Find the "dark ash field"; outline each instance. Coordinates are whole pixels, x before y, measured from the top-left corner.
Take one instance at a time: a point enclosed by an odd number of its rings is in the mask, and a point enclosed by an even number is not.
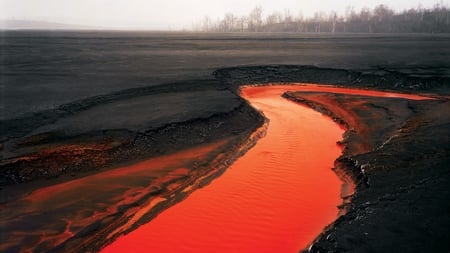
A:
[[[371,35],[285,34],[207,34],[173,33],[9,31],[0,33],[0,85],[1,91],[0,114],[0,202],[6,211],[9,204],[37,189],[133,162],[228,138],[230,148],[240,145],[264,122],[263,118],[235,93],[240,85],[279,82],[304,82],[428,94],[437,98],[434,102],[397,104],[383,100],[363,100],[373,105],[372,109],[389,108],[380,115],[384,123],[401,114],[404,118],[380,130],[381,134],[365,136],[375,147],[362,154],[351,154],[336,163],[353,176],[359,187],[347,215],[342,217],[322,234],[311,248],[312,252],[332,251],[383,252],[390,249],[408,252],[427,250],[443,252],[449,250],[449,194],[450,120],[449,104],[450,86],[450,35],[384,34]],[[40,244],[39,249],[61,251],[77,242],[82,249],[97,250],[105,245],[103,226],[97,224],[74,234],[74,238],[57,245]],[[0,237],[5,251],[16,251],[18,247],[7,244],[13,236],[11,229],[24,224],[1,221]],[[373,143],[383,143],[382,138],[389,139],[396,130],[405,128],[406,133],[398,141],[381,149]],[[339,101],[343,109],[351,111],[351,101],[337,96],[329,99]],[[362,164],[374,164],[364,176],[360,175]],[[402,113],[393,114],[399,107]],[[101,238],[94,242],[88,238]]]
[[[449,67],[449,59],[450,49],[448,45],[450,39],[449,35],[375,35],[259,34],[206,34],[115,32],[10,32],[1,33],[1,72],[2,102],[1,119],[17,118],[29,112],[34,112],[56,107],[62,104],[93,96],[100,95],[136,87],[154,86],[176,81],[211,78],[211,72],[218,68],[246,65],[262,65],[283,64],[306,65],[377,72],[385,70],[398,71],[414,75],[450,76]]]

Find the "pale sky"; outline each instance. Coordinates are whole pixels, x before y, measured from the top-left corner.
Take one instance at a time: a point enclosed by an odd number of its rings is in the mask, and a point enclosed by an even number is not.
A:
[[[319,11],[329,12],[334,10],[342,14],[347,6],[354,6],[356,10],[366,7],[373,7],[379,4],[384,4],[396,10],[403,10],[409,8],[416,7],[421,3],[423,7],[431,7],[442,0],[332,0],[193,0],[189,1],[177,0],[0,0],[0,21],[9,19],[43,21],[113,28],[148,29],[191,29],[193,23],[199,21],[205,16],[210,16],[213,20],[223,17],[225,13],[232,13],[240,16],[248,14],[255,6],[262,6],[264,16],[275,11],[283,12],[288,8],[293,16],[301,13],[306,16],[312,16],[314,12]],[[442,2],[448,6],[449,0],[445,0]]]

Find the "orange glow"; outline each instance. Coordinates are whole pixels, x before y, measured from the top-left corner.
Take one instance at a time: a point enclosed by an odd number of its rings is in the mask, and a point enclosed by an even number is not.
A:
[[[119,238],[111,245],[105,248],[103,252],[262,252],[296,252],[305,247],[321,232],[323,228],[337,217],[338,209],[335,207],[341,203],[340,194],[341,182],[332,171],[334,161],[342,152],[335,142],[341,139],[343,130],[330,119],[317,112],[284,99],[280,97],[283,92],[291,88],[287,86],[279,87],[268,86],[266,87],[247,87],[242,89],[241,95],[255,107],[263,112],[270,122],[266,137],[261,139],[254,148],[237,161],[220,177],[211,184],[192,193],[187,199],[159,214],[154,220],[132,232]]]
[[[145,207],[131,215],[130,222],[119,228],[125,229],[146,212],[164,198],[156,195],[147,200],[147,194],[163,187],[167,182],[171,182],[163,192],[170,195],[172,190],[185,187],[182,184],[184,179],[191,173],[193,161],[208,161],[227,144],[227,140],[219,142],[156,158],[63,183],[43,188],[33,192],[25,197],[3,205],[0,211],[0,225],[2,229],[2,239],[7,242],[0,244],[0,252],[8,251],[12,248],[19,249],[20,252],[31,252],[43,244],[49,250],[73,236],[84,228],[108,216],[118,212],[121,206],[132,205],[137,202],[148,203]]]
[[[389,92],[370,90],[343,88],[327,85],[308,84],[302,83],[294,83],[289,85],[278,84],[270,85],[270,89],[249,89],[246,87],[242,88],[242,93],[241,95],[245,98],[249,99],[255,96],[260,96],[259,93],[276,93],[281,94],[287,91],[309,91],[326,92],[343,94],[354,95],[359,95],[377,97],[384,97],[401,98],[413,100],[420,100],[433,99],[428,97],[419,95],[401,93]]]
[[[248,252],[297,252],[308,245],[327,225],[336,219],[338,212],[336,206],[343,202],[340,198],[341,182],[331,169],[336,158],[342,153],[336,142],[342,138],[343,130],[330,119],[313,110],[282,98],[281,94],[287,91],[317,91],[372,96],[397,97],[412,99],[430,99],[422,96],[314,85],[274,85],[259,87],[242,87],[241,96],[246,99],[256,108],[262,111],[270,121],[266,137],[259,140],[257,144],[231,166],[225,173],[203,188],[196,190],[201,176],[208,177],[198,171],[198,164],[208,165],[217,158],[224,156],[223,150],[231,143],[231,139],[222,141],[88,176],[38,190],[22,198],[3,204],[0,210],[0,224],[3,242],[0,246],[0,251],[13,251],[28,252],[54,248],[91,225],[120,213],[126,221],[106,232],[111,236],[131,230],[154,206],[176,197],[177,193],[194,191],[185,200],[162,212],[150,222],[121,237],[105,248],[103,252]]]

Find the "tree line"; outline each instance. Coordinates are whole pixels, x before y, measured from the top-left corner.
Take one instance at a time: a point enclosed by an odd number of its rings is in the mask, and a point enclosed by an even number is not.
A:
[[[443,33],[450,33],[450,8],[441,3],[436,5],[432,8],[425,8],[419,7],[406,10],[397,13],[385,5],[378,5],[372,9],[368,8],[363,8],[358,11],[351,7],[346,8],[345,14],[339,15],[335,12],[327,13],[321,12],[317,12],[311,17],[305,17],[301,14],[293,16],[289,10],[285,10],[284,13],[275,12],[263,17],[263,12],[262,8],[258,6],[251,10],[249,14],[244,16],[237,16],[230,13],[226,14],[222,19],[213,20],[209,17],[204,18],[194,26],[194,30],[205,32],[301,32],[334,33]]]

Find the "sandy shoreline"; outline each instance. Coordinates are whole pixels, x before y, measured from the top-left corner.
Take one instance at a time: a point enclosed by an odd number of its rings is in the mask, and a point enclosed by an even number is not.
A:
[[[351,115],[341,115],[332,108],[327,109],[348,124],[359,121],[370,110],[381,114],[380,122],[390,122],[387,127],[367,129],[373,123],[371,117],[365,117],[366,126],[358,125],[352,126],[357,132],[347,138],[346,156],[337,161],[337,166],[350,174],[357,183],[357,193],[349,205],[347,214],[339,219],[322,234],[310,248],[311,253],[325,250],[344,251],[357,249],[363,252],[374,251],[388,251],[394,247],[407,252],[423,249],[447,250],[449,246],[444,243],[448,238],[449,219],[444,211],[448,209],[448,175],[449,139],[449,98],[424,102],[392,102],[388,99],[374,100],[361,98],[349,100],[354,103],[370,102],[365,112],[355,112]],[[211,142],[218,139],[232,136],[241,138],[263,123],[263,119],[252,109],[230,94],[234,106],[222,111],[223,105],[217,104],[217,110],[205,113],[205,117],[183,119],[179,122],[164,124],[159,128],[147,130],[143,128],[133,131],[126,129],[99,132],[94,128],[74,134],[59,132],[55,134],[30,136],[23,134],[45,125],[58,125],[58,119],[71,118],[71,114],[56,114],[57,119],[48,119],[54,112],[44,112],[29,117],[7,121],[3,127],[11,130],[11,136],[2,138],[2,148],[1,175],[3,204],[15,198],[16,190],[24,186],[26,192],[61,181],[71,180],[71,175],[77,175],[94,167],[109,168],[113,165],[125,161],[169,153],[198,144]],[[212,97],[225,91],[235,93],[240,85],[252,83],[295,82],[328,83],[350,87],[398,90],[405,92],[441,93],[448,94],[449,80],[441,77],[414,77],[398,73],[389,73],[383,76],[369,75],[352,71],[299,66],[263,66],[221,69],[215,72],[216,80],[190,81],[182,88],[175,84],[166,88],[150,88],[145,91],[151,96],[166,93],[176,94],[194,88],[200,91],[204,89],[211,90]],[[101,98],[70,105],[72,114],[88,111],[98,105],[141,96],[141,89],[116,94],[110,98]],[[351,111],[352,106],[347,97],[337,95],[320,98],[341,107],[344,111]],[[319,96],[308,95],[300,94],[303,98],[315,102]],[[17,186],[11,184],[37,180],[35,183]],[[73,143],[88,143],[74,149]],[[168,142],[172,136],[180,136],[185,136]],[[157,150],[144,151],[156,146],[161,147]],[[76,163],[79,157],[83,157],[83,163]],[[23,172],[31,180],[23,180]],[[408,219],[422,222],[411,224]],[[51,169],[42,173],[41,168]],[[388,111],[398,107],[400,111]],[[392,239],[387,241],[386,232]],[[200,102],[199,108],[206,104]],[[192,136],[197,136],[192,143]],[[198,136],[199,131],[205,134]]]

